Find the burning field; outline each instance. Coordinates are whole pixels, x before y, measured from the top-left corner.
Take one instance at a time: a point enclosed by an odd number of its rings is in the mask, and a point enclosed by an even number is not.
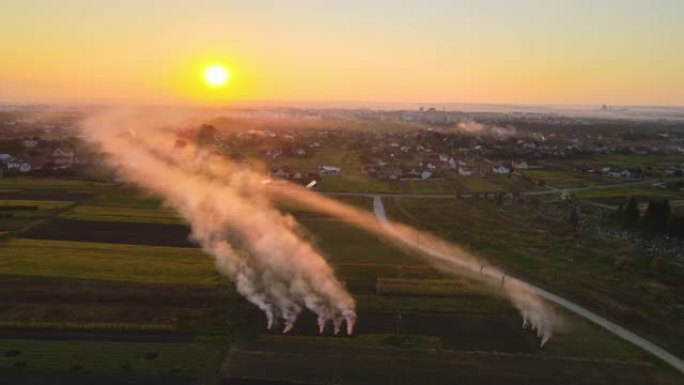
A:
[[[125,186],[109,186],[52,219],[3,244],[4,288],[16,294],[0,303],[6,311],[0,320],[16,329],[3,343],[9,352],[49,348],[57,351],[77,337],[79,352],[65,350],[57,362],[53,356],[8,356],[0,361],[0,369],[20,370],[15,365],[56,370],[84,367],[82,378],[120,379],[117,369],[161,374],[170,381],[221,377],[224,383],[402,383],[464,381],[468,383],[579,383],[674,384],[673,377],[643,352],[574,317],[557,310],[501,281],[481,274],[480,269],[500,273],[474,254],[413,229],[396,224],[399,233],[390,232],[367,210],[371,199],[349,199],[353,205],[331,200],[300,187],[265,181],[261,168],[227,161],[212,149],[192,144],[201,134],[200,125],[186,117],[180,129],[175,118],[169,121],[108,113],[86,123],[86,130],[102,144]],[[438,260],[401,240],[402,236],[416,239],[456,258]],[[107,348],[113,351],[105,374],[82,355]],[[204,362],[185,347],[210,345],[211,362]],[[168,350],[153,346],[161,355],[158,361],[145,359],[152,342],[168,346]],[[190,144],[177,146],[178,136],[187,137],[187,127],[193,128]],[[523,327],[523,319],[536,322],[536,334]],[[167,359],[173,361],[173,367],[154,366]],[[133,353],[122,352],[131,340]],[[51,330],[36,330],[48,324]]]
[[[139,114],[117,111],[96,116],[83,123],[84,131],[101,146],[111,166],[117,170],[123,179],[136,184],[176,210],[191,225],[191,236],[208,253],[214,256],[219,269],[233,279],[239,292],[265,313],[269,330],[282,322],[284,333],[290,331],[302,310],[307,309],[318,315],[318,330],[322,333],[330,321],[336,334],[345,322],[347,334],[351,334],[356,320],[355,301],[338,280],[320,252],[308,242],[295,219],[276,210],[271,202],[273,198],[309,205],[318,211],[332,215],[372,233],[397,241],[403,241],[408,237],[422,237],[441,254],[421,253],[435,266],[453,274],[470,277],[492,286],[497,284],[495,277],[501,276],[502,288],[504,274],[487,264],[487,274],[473,275],[476,265],[482,271],[486,263],[461,248],[405,226],[398,226],[392,230],[367,213],[294,186],[270,187],[267,179],[259,170],[245,163],[232,162],[215,154],[215,127],[203,125],[194,133],[189,143],[179,138],[192,122],[192,118],[181,119],[165,115]],[[551,336],[558,321],[547,305],[515,280],[505,286],[504,293],[521,312],[524,326],[530,325],[544,345]]]

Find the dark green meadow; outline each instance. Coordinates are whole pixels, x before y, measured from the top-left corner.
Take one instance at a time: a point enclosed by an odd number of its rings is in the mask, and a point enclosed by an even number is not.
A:
[[[676,304],[684,293],[681,286],[663,284],[650,275],[622,264],[624,260],[638,262],[643,258],[626,242],[598,238],[575,232],[562,218],[552,218],[536,212],[533,208],[524,206],[499,206],[492,202],[477,202],[450,199],[434,200],[427,204],[420,200],[403,198],[387,202],[386,209],[398,220],[410,223],[460,244],[516,275],[529,279],[577,301],[592,309],[634,329],[680,354],[684,353],[684,314]]]

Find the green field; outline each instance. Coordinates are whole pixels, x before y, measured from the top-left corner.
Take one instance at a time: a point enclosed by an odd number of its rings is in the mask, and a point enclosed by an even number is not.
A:
[[[564,188],[585,187],[595,185],[618,183],[621,181],[615,178],[604,176],[597,174],[582,173],[568,168],[546,168],[544,169],[522,170],[516,170],[539,184],[542,180],[547,186],[557,188]]]
[[[37,220],[50,216],[72,204],[72,202],[64,201],[46,201],[24,200],[0,200],[0,231],[13,231],[18,230],[29,225]]]
[[[76,242],[23,239],[11,239],[0,243],[0,273],[13,275],[57,277],[135,282],[193,284],[215,284],[221,281],[221,277],[216,270],[210,257],[204,254],[198,249],[176,248],[152,246],[122,245]]]
[[[664,171],[664,167],[669,164],[679,164],[684,162],[684,156],[678,155],[633,155],[611,154],[596,156],[588,156],[580,157],[576,162],[585,162],[595,167],[600,167],[611,166],[616,167],[639,168],[651,171],[657,176],[665,176]]]
[[[594,200],[609,199],[614,200],[622,198],[626,201],[628,198],[633,197],[644,200],[664,198],[665,199],[680,199],[684,198],[684,193],[677,191],[670,190],[662,188],[647,186],[634,186],[630,187],[604,188],[573,192],[572,196],[577,199],[589,199]]]
[[[452,240],[519,276],[526,277],[553,289],[621,322],[634,327],[640,332],[680,353],[684,344],[683,314],[676,306],[680,288],[665,286],[648,276],[629,269],[622,268],[618,261],[627,260],[638,262],[640,258],[631,246],[620,242],[597,239],[576,233],[560,218],[550,218],[540,215],[526,207],[503,207],[487,202],[474,203],[466,200],[432,200],[427,204],[419,199],[401,199],[386,204],[389,213],[398,220],[414,224],[447,239]]]
[[[123,189],[110,189],[105,191],[93,199],[63,214],[62,217],[66,219],[117,222],[153,223],[160,224],[180,224],[184,223],[175,212],[162,206],[159,200],[142,195],[136,190],[128,188]]]
[[[677,384],[678,376],[638,349],[581,320],[558,309],[565,323],[543,350],[534,334],[520,328],[521,320],[516,310],[492,289],[435,271],[421,256],[330,217],[310,211],[300,205],[279,204],[302,224],[305,236],[321,251],[356,299],[359,313],[358,334],[350,338],[317,337],[315,324],[292,337],[264,333],[262,314],[233,291],[232,284],[218,273],[211,258],[198,249],[33,239],[9,237],[0,242],[0,290],[13,294],[0,299],[0,334],[26,330],[52,339],[0,337],[0,369],[38,373],[163,374],[195,377],[199,383],[214,383],[221,377],[269,378],[286,381],[342,382],[363,379],[360,383],[380,383],[400,367],[395,383],[414,383],[417,378],[447,379],[458,377],[482,381],[491,365],[500,379],[517,383],[521,378],[554,383],[554,372],[572,370],[579,383],[605,383],[611,379],[631,379],[635,384]],[[602,302],[604,314],[623,308],[641,316],[642,309],[653,311],[652,318],[636,318],[631,321],[656,325],[679,339],[669,319],[661,298],[658,306],[647,303],[651,283],[615,271],[611,264],[616,252],[630,252],[622,245],[580,240],[548,219],[533,217],[525,209],[503,208],[482,201],[385,199],[388,214],[457,241],[515,272],[561,288],[583,290],[577,297],[590,303]],[[22,180],[15,189],[41,189],[46,192],[87,190],[95,195],[68,207],[47,200],[36,203],[52,210],[68,208],[59,218],[124,223],[177,224],[182,222],[158,201],[121,186]],[[151,335],[161,332],[172,333],[169,342],[112,341],[98,335]],[[370,210],[370,197],[342,197],[355,206]],[[99,333],[90,340],[73,340],[59,336],[84,331]],[[397,313],[408,319],[406,327],[425,332],[403,332],[395,325]],[[513,177],[489,182],[499,187],[518,183]],[[190,333],[191,341],[174,341],[175,333]],[[611,300],[616,293],[629,297],[625,304]],[[314,322],[304,314],[299,323]],[[353,364],[354,372],[340,369]],[[462,183],[460,178],[447,183]]]
[[[58,190],[70,192],[97,191],[110,188],[112,185],[108,183],[74,180],[41,178],[19,177],[11,178],[0,178],[0,191],[23,190]]]
[[[72,341],[68,340],[56,341],[32,341],[8,339],[0,339],[0,351],[5,353],[0,356],[0,368],[10,368],[22,366],[23,370],[67,372],[75,371],[104,373],[125,371],[152,374],[168,373],[206,377],[214,375],[226,352],[225,343],[218,342],[162,343],[135,342],[85,341]]]

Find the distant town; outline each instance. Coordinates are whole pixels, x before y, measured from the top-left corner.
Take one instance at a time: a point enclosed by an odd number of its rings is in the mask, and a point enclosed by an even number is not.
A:
[[[522,112],[504,113],[474,113],[441,111],[431,107],[412,111],[316,110],[279,109],[273,110],[231,110],[217,120],[218,132],[216,139],[219,146],[228,157],[257,159],[267,166],[271,177],[298,180],[339,176],[348,173],[360,173],[376,181],[414,181],[477,176],[505,176],[516,175],[541,185],[545,184],[544,178],[530,178],[518,171],[544,169],[549,163],[560,162],[570,166],[577,173],[601,176],[607,181],[684,176],[684,164],[668,163],[655,167],[621,162],[610,155],[661,156],[684,155],[684,121],[624,120],[564,117],[554,114]],[[83,112],[75,111],[37,118],[32,108],[6,109],[0,113],[0,158],[3,175],[63,175],[88,174],[87,169],[101,166],[95,149],[77,129],[77,122]],[[358,157],[358,169],[351,170],[341,164],[315,163],[317,153],[338,150],[341,143],[353,145]],[[244,130],[226,123],[227,119],[251,118],[264,119],[262,127]],[[284,128],[278,123],[269,129],[268,120],[292,120],[292,125]],[[363,128],[373,126],[375,121],[380,125],[372,130]],[[296,127],[297,122],[304,122],[303,128]]]

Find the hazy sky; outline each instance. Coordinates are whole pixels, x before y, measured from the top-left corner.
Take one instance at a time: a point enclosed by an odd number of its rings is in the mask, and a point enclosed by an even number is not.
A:
[[[590,104],[684,104],[684,0],[366,0],[328,1],[298,0],[107,0],[0,0],[0,101],[66,101],[215,102],[228,103],[233,100],[323,100],[436,102]],[[202,67],[215,62],[224,63],[232,73],[232,82],[225,89],[210,89],[201,82]]]

